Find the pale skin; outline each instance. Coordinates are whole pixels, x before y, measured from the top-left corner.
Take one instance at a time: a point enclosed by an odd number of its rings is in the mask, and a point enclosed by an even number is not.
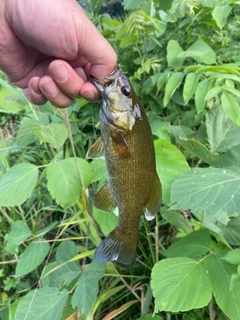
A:
[[[90,74],[97,78],[102,78],[109,74],[116,67],[117,59],[115,51],[87,17],[78,3],[74,0],[1,0],[0,11],[0,68],[7,76],[11,83],[21,88],[30,102],[40,105],[49,100],[54,106],[62,108],[70,106],[74,99],[81,96],[92,101],[99,99],[98,91],[88,80]]]

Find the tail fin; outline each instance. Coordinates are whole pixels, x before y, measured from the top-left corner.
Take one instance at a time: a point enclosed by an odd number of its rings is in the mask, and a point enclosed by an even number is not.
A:
[[[96,250],[94,255],[94,259],[99,262],[108,262],[116,260],[123,264],[129,264],[133,263],[136,254],[138,238],[138,232],[127,232],[121,229],[117,226],[101,243]]]

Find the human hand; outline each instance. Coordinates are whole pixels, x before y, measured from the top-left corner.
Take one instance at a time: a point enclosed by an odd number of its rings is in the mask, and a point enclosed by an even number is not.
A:
[[[75,0],[0,0],[3,1],[0,11],[0,67],[6,74],[10,82],[22,89],[28,100],[35,104],[43,104],[48,100],[57,107],[66,107],[72,104],[73,100],[80,96],[92,101],[99,98],[97,90],[88,80],[90,74],[98,78],[102,78],[111,72],[116,67],[117,59],[115,51],[86,16],[83,10]]]

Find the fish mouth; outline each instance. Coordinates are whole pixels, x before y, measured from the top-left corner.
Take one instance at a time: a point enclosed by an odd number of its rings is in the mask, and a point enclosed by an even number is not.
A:
[[[114,85],[116,79],[120,76],[121,72],[119,67],[117,64],[116,66],[112,72],[103,78],[101,79],[99,79],[91,75],[90,74],[89,80],[91,83],[95,85],[99,92],[101,96],[105,96],[105,90],[112,85]]]

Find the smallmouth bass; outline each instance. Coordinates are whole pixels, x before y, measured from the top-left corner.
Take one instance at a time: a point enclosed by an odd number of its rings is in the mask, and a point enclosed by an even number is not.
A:
[[[105,238],[95,251],[94,260],[101,262],[108,262],[116,260],[123,264],[129,264],[133,263],[136,254],[138,239],[138,228],[142,210],[147,220],[152,220],[158,212],[160,207],[162,194],[160,181],[156,171],[155,155],[151,131],[146,114],[127,77],[122,74],[118,65],[111,74],[102,79],[97,79],[91,76],[91,81],[97,88],[102,98],[102,104],[100,110],[100,118],[101,136],[92,146],[88,152],[87,158],[98,158],[104,154],[107,168],[108,179],[103,186],[95,195],[93,203],[98,209],[105,211],[111,211],[117,206],[119,210],[119,219],[118,224],[114,230]]]

